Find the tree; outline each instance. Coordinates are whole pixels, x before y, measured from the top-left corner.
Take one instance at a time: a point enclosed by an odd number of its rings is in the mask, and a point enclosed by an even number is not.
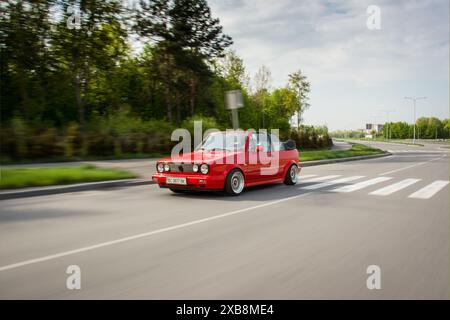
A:
[[[295,113],[299,108],[299,102],[298,97],[295,91],[291,89],[286,87],[287,88],[279,88],[274,90],[270,96],[268,103],[265,109],[265,111],[268,117],[268,128],[277,128],[283,131],[288,131],[290,127],[289,120]]]
[[[120,22],[119,16],[122,11],[121,0],[64,0],[62,4],[62,16],[56,26],[56,31],[52,40],[55,57],[58,62],[58,67],[69,73],[74,90],[75,102],[78,112],[78,118],[82,132],[85,132],[87,98],[91,83],[98,72],[107,71],[115,67],[119,58],[123,57],[128,48],[125,43],[126,33]],[[70,27],[68,23],[74,15],[79,13],[80,27]]]
[[[221,74],[230,85],[231,89],[247,89],[249,85],[249,76],[247,75],[243,59],[238,56],[234,50],[230,50],[221,61],[221,65],[219,68]]]
[[[255,92],[253,96],[256,107],[258,111],[262,116],[262,127],[265,128],[265,107],[267,99],[270,95],[269,91],[270,89],[270,84],[272,80],[271,73],[267,67],[263,65],[258,71],[255,76]]]
[[[443,129],[443,138],[445,139],[449,139],[450,137],[450,119],[445,119],[442,121]]]
[[[417,120],[416,124],[418,133],[418,136],[422,139],[435,139],[439,138],[443,135],[443,131],[444,131],[442,122],[437,118],[433,117],[430,118],[422,117]]]
[[[297,129],[299,128],[301,121],[303,112],[308,109],[310,105],[307,100],[309,100],[308,95],[310,92],[310,83],[305,75],[299,70],[289,75],[288,87],[295,91],[297,95],[297,98],[299,102],[298,109],[296,113],[297,119]]]
[[[223,33],[218,19],[212,18],[210,9],[205,0],[153,0],[147,1],[141,0],[139,7],[136,12],[136,20],[135,29],[144,40],[149,39],[155,42],[161,58],[161,74],[165,89],[165,95],[168,119],[172,122],[172,103],[175,99],[178,107],[180,103],[180,96],[176,88],[180,86],[180,81],[188,83],[189,91],[189,102],[191,116],[195,111],[195,98],[197,94],[197,88],[201,79],[209,76],[205,62],[221,56],[226,48],[232,44],[231,38]]]
[[[33,105],[41,104],[46,99],[39,88],[43,85],[46,73],[49,67],[48,50],[47,42],[49,38],[50,28],[50,8],[54,1],[47,0],[23,1],[10,1],[0,4],[0,27],[1,73],[0,80],[2,105],[8,105],[8,109],[2,108],[2,115],[7,111],[9,116],[14,113],[30,119],[37,114],[31,109]],[[14,106],[19,106],[15,111]]]

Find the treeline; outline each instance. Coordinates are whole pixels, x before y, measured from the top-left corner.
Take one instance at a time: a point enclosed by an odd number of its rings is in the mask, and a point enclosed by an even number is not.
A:
[[[231,127],[231,116],[224,104],[224,91],[239,89],[243,92],[245,107],[239,110],[241,128],[279,128],[283,138],[291,136],[291,117],[297,115],[298,134],[306,147],[328,145],[321,135],[312,136],[311,131],[300,127],[302,113],[309,107],[308,96],[310,85],[306,77],[299,70],[287,76],[286,87],[270,88],[271,72],[263,65],[254,77],[248,76],[241,58],[229,48],[233,40],[224,33],[218,19],[214,18],[205,0],[159,0],[143,1],[99,0],[20,0],[1,2],[0,28],[1,70],[0,82],[1,158],[14,159],[60,156],[119,155],[123,153],[165,153],[170,147],[170,132],[176,127],[187,125],[194,119],[201,119],[220,128]]]
[[[433,117],[422,117],[417,119],[416,126],[416,138],[423,139],[450,139],[450,119],[441,120],[437,118]],[[393,123],[387,123],[383,131],[383,137],[389,137],[396,139],[409,139],[413,137],[414,131],[413,125],[408,124],[404,122],[397,122]]]
[[[422,117],[416,120],[416,138],[421,139],[450,139],[450,119],[441,120],[434,117]],[[406,122],[388,122],[390,123],[385,123],[383,131],[377,134],[373,131],[372,133],[375,137],[389,139],[412,139],[414,135],[414,125]],[[366,134],[363,130],[342,130],[331,132],[331,136],[338,138],[364,138]]]

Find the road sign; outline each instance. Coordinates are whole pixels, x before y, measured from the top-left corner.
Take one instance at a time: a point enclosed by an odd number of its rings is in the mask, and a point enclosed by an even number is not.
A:
[[[225,92],[226,108],[231,110],[235,109],[238,109],[244,107],[242,92],[239,90],[231,90],[233,91],[229,91]]]
[[[237,129],[239,128],[239,124],[238,109],[244,107],[242,92],[239,90],[231,90],[233,91],[229,91],[225,92],[225,96],[226,108],[230,110],[231,110],[232,115],[232,119],[233,129]]]

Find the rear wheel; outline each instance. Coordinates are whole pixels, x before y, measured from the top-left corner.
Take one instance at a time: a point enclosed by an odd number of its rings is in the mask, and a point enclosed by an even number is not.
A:
[[[234,195],[235,196],[241,194],[245,186],[245,181],[243,173],[239,170],[238,169],[234,169],[228,174],[225,185],[225,192],[230,195]]]
[[[286,174],[286,176],[284,182],[287,185],[294,185],[297,183],[298,175],[298,166],[294,164],[292,165],[291,165]]]

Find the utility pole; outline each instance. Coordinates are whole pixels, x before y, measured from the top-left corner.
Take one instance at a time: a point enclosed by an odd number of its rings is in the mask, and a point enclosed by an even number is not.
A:
[[[415,143],[416,139],[416,101],[419,100],[427,99],[427,97],[406,97],[403,99],[412,100],[413,102],[413,118],[414,122],[413,135],[413,143]]]

